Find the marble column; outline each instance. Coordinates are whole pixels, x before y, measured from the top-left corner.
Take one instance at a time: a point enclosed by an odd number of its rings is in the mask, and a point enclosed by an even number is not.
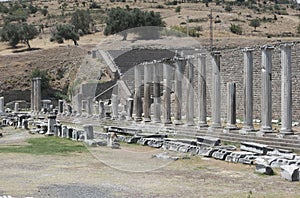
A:
[[[58,114],[63,114],[64,106],[64,101],[62,100],[58,100]]]
[[[150,93],[151,83],[152,71],[152,67],[153,65],[149,63],[145,63],[147,64],[144,64],[144,99],[143,106],[144,118],[144,122],[150,122],[151,120],[150,114],[151,114],[150,108],[151,102],[151,97]]]
[[[100,118],[104,118],[105,116],[105,111],[104,102],[103,101],[99,101],[99,116]]]
[[[241,131],[246,132],[254,131],[253,120],[253,53],[254,49],[249,48],[245,48],[244,50],[243,48],[244,60],[244,69],[243,82],[244,106],[244,110],[243,117],[244,115],[243,127]]]
[[[221,56],[220,52],[219,52],[215,51],[217,52],[212,52],[212,83],[211,102],[211,114],[212,112],[211,124],[210,129],[219,128],[221,128],[222,127],[221,122],[221,88],[220,69],[220,60]]]
[[[33,83],[32,82],[33,86],[33,109],[35,113],[39,113],[41,109],[41,78],[37,77],[32,79]]]
[[[237,129],[236,122],[236,83],[232,82],[228,82],[230,83],[227,83],[227,120],[226,129]]]
[[[94,135],[93,126],[91,125],[83,125],[84,133],[85,142],[87,140],[94,139]]]
[[[163,77],[164,75],[163,84],[164,89],[163,94],[164,103],[163,116],[164,118],[163,123],[166,124],[171,124],[171,87],[171,79],[172,67],[166,63],[163,63]]]
[[[199,117],[198,126],[201,127],[207,127],[207,118],[206,95],[206,71],[206,55],[204,54],[199,54],[197,55],[198,63],[198,91],[199,97],[198,95],[199,101],[198,100],[199,106]]]
[[[17,102],[15,102],[14,107],[14,112],[17,113],[19,112],[19,103]]]
[[[186,108],[186,125],[189,126],[193,126],[194,124],[194,88],[193,84],[194,78],[194,70],[193,57],[189,56],[188,58],[187,56],[187,90],[186,95],[187,99]]]
[[[160,71],[161,63],[156,62],[154,63],[153,72],[153,103],[154,107],[153,111],[153,117],[152,121],[156,123],[160,123],[161,121],[161,97],[160,80]]]
[[[4,98],[5,97],[0,97],[0,114],[3,113],[5,113]]]
[[[274,48],[275,47],[269,46],[265,46],[263,47],[262,48],[262,90],[261,97],[262,123],[260,131],[261,132],[265,133],[269,132],[272,132],[272,83],[271,85],[272,79],[272,52]]]
[[[31,112],[34,112],[34,90],[35,92],[34,87],[35,87],[34,84],[35,84],[34,81],[35,83],[34,79],[31,79]]]
[[[142,111],[143,107],[141,94],[142,88],[142,84],[141,65],[136,65],[134,69],[135,85],[134,102],[135,116],[135,121],[142,121]]]
[[[132,120],[133,108],[134,102],[133,98],[128,98],[127,101],[127,111],[126,120],[131,121]]]
[[[292,45],[290,44],[285,44],[281,46],[281,120],[281,126],[280,133],[283,134],[293,134],[292,127],[292,94],[291,67],[291,49]]]
[[[93,103],[92,105],[93,101],[91,100],[94,100],[90,97],[87,98],[86,109],[87,115],[88,117],[92,116],[92,115]]]
[[[112,119],[114,120],[118,119],[118,95],[114,94],[112,94],[111,99],[111,103]]]
[[[56,115],[49,115],[48,118],[48,129],[46,133],[46,135],[54,135],[55,131],[54,125],[56,124]]]
[[[76,100],[76,104],[77,116],[81,116],[82,114],[82,94],[80,93],[78,94],[77,95]]]
[[[175,93],[175,105],[174,120],[174,124],[177,125],[181,125],[182,123],[182,85],[184,69],[185,60],[184,57],[180,57],[179,56],[175,57]]]

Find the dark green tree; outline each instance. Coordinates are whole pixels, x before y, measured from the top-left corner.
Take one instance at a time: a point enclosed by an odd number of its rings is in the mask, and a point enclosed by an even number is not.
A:
[[[180,14],[181,10],[181,6],[178,6],[175,8],[175,12]]]
[[[231,24],[230,29],[231,32],[238,35],[242,35],[242,31],[243,31],[242,27],[238,24]]]
[[[74,43],[74,45],[78,45],[79,35],[76,31],[74,26],[69,24],[58,24],[55,29],[52,33],[51,41],[57,41],[59,43],[63,43],[63,40],[72,40]]]
[[[127,36],[127,31],[123,31],[132,28],[146,26],[157,26],[161,27],[165,26],[165,24],[162,19],[159,13],[156,13],[152,11],[143,11],[137,8],[131,9],[128,7],[125,9],[118,7],[117,8],[113,8],[109,10],[108,15],[106,21],[106,27],[103,34],[108,35],[117,33],[121,33],[123,37],[123,40],[126,40]],[[148,36],[147,32],[138,32],[141,34],[145,34],[140,36]]]
[[[20,32],[19,32],[21,36],[22,41],[24,41],[27,45],[30,50],[31,48],[29,41],[35,38],[36,38],[36,37],[39,33],[37,29],[38,28],[34,28],[36,27],[34,26],[30,24],[30,25],[26,23],[23,23],[21,26]]]
[[[29,49],[31,49],[30,43],[29,41],[35,38],[39,33],[37,29],[32,25],[30,25],[26,23],[16,24],[18,23],[6,23],[1,31],[1,41],[5,42],[9,42],[9,45],[15,48],[17,44],[21,41],[25,42]]]
[[[89,12],[90,11],[82,10],[77,10],[72,14],[70,23],[73,25],[77,33],[80,29],[84,34],[88,34],[92,31],[90,31],[91,27],[90,26],[93,22],[93,20]]]
[[[14,23],[8,23],[4,25],[0,33],[1,41],[4,42],[9,42],[9,45],[15,48],[18,43],[19,43],[21,39],[20,37],[18,24]]]
[[[258,18],[251,20],[249,24],[251,27],[254,27],[254,31],[256,31],[256,28],[260,26],[261,22],[260,24],[260,19]]]

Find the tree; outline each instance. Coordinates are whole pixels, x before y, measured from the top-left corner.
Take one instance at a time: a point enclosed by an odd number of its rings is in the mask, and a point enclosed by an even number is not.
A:
[[[90,32],[90,24],[92,24],[93,20],[89,12],[85,10],[76,10],[72,15],[70,23],[73,25],[77,33],[80,30],[82,30],[84,34],[89,34]]]
[[[241,35],[243,30],[242,31],[242,27],[240,25],[236,24],[231,24],[230,29],[231,32],[235,34]]]
[[[74,45],[78,45],[79,35],[75,30],[75,27],[73,25],[67,24],[58,24],[55,29],[52,33],[51,41],[57,41],[59,43],[63,43],[63,40],[72,40],[74,43]]]
[[[232,7],[230,5],[226,5],[225,10],[225,11],[230,12],[232,11]]]
[[[181,6],[178,6],[175,8],[175,12],[180,14],[181,10]]]
[[[258,18],[251,20],[249,25],[252,27],[254,27],[254,31],[256,31],[256,28],[260,26],[260,19]]]
[[[126,40],[127,36],[127,31],[123,31],[132,28],[146,26],[158,26],[162,27],[166,24],[163,22],[161,17],[159,13],[156,13],[152,11],[148,12],[149,11],[141,11],[141,10],[137,8],[131,9],[128,7],[125,9],[118,7],[117,8],[113,8],[109,10],[108,15],[106,21],[106,27],[103,34],[108,35],[117,33],[121,33],[123,37],[123,40]],[[145,32],[140,32],[140,33],[144,34],[148,34]]]
[[[49,78],[47,72],[48,71],[37,69],[39,68],[35,68],[31,73],[30,77],[32,78],[39,77],[41,78],[41,88],[44,89],[49,88]]]
[[[8,41],[11,46],[15,48],[17,44],[21,41],[25,42],[29,49],[31,49],[31,47],[29,41],[35,38],[39,33],[37,29],[32,25],[28,25],[27,23],[15,24],[17,23],[9,23],[5,24],[2,30],[0,35],[1,37],[1,41]]]

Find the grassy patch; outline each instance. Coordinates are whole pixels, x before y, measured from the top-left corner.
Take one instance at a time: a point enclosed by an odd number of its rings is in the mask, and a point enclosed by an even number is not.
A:
[[[20,146],[16,145],[8,146],[0,146],[0,153],[22,153],[40,155],[65,155],[71,153],[78,152],[76,153],[86,152],[87,150],[85,146],[80,142],[73,142],[72,140],[59,138],[57,137],[48,137],[46,138],[32,138],[27,141],[30,145]]]

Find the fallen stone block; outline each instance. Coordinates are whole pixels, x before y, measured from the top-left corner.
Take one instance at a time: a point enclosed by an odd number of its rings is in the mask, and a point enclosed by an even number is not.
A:
[[[289,150],[279,149],[275,149],[270,151],[269,152],[268,150],[267,155],[273,156],[277,156],[284,159],[294,160],[297,155],[291,151]]]
[[[258,156],[255,161],[255,164],[265,164],[270,165],[279,158],[272,156]]]
[[[97,146],[97,142],[96,141],[91,139],[88,139],[83,142],[88,146],[92,147],[96,147]]]
[[[125,140],[126,143],[131,144],[136,144],[138,141],[139,140],[141,139],[141,136],[133,136],[131,137],[127,137]]]
[[[221,144],[221,140],[218,138],[206,136],[198,136],[196,137],[197,141],[197,145],[200,146],[219,146]]]
[[[226,156],[225,161],[229,162],[238,163],[241,159],[246,157],[247,156],[252,156],[255,154],[251,152],[241,151],[235,151],[233,152],[229,155]]]
[[[281,167],[281,177],[285,179],[285,180],[292,181],[299,181],[299,167],[295,165],[284,165],[282,166]]]
[[[246,164],[251,165],[255,164],[255,161],[258,156],[252,155],[254,156],[249,155],[251,156],[247,156],[243,158],[239,158],[238,161],[238,163]]]
[[[256,168],[255,171],[259,173],[269,175],[273,175],[274,173],[272,168],[267,164],[263,163],[258,163],[260,164],[256,164]]]
[[[207,157],[212,157],[213,153],[217,151],[218,149],[210,147],[199,147],[198,151],[198,155],[204,156]]]
[[[137,129],[125,128],[110,126],[107,128],[107,132],[114,132],[119,134],[128,135],[135,135],[141,133],[142,131]]]
[[[278,158],[272,162],[271,165],[272,168],[278,168],[284,165],[289,165],[296,164],[297,161],[295,160],[291,160]]]
[[[268,146],[269,145],[262,144],[251,142],[241,142],[240,146],[240,150],[245,151],[251,152],[263,155],[266,155],[267,153],[270,149]]]
[[[164,140],[163,139],[149,138],[149,141],[147,143],[148,146],[155,148],[161,148],[163,144]]]
[[[223,149],[218,149],[217,151],[212,154],[212,157],[216,159],[225,160],[226,157],[232,153],[232,151],[230,151]]]

